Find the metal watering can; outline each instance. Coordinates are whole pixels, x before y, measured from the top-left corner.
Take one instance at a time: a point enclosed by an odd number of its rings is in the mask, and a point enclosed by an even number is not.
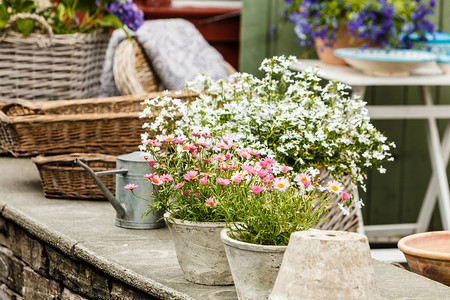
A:
[[[87,170],[91,175],[106,197],[110,202],[116,211],[115,225],[119,227],[134,229],[152,229],[164,227],[165,223],[161,218],[165,212],[159,211],[154,214],[151,213],[144,217],[143,214],[147,209],[148,204],[145,200],[135,197],[130,191],[125,189],[124,186],[131,183],[139,185],[139,188],[135,190],[136,195],[146,198],[153,192],[153,186],[144,178],[144,174],[149,173],[149,167],[142,152],[134,152],[129,154],[118,156],[116,166],[118,170],[95,172],[88,166],[78,159],[75,160],[75,163]],[[111,193],[98,176],[109,175],[116,174],[116,197]]]

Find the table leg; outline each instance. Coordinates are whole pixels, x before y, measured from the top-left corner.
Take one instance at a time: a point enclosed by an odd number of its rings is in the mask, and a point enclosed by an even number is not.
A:
[[[446,172],[446,165],[441,151],[441,147],[438,129],[435,117],[429,117],[427,120],[427,136],[429,149],[433,172],[436,176],[438,185],[439,204],[442,223],[444,230],[450,230],[450,196],[448,180]],[[427,86],[421,86],[423,99],[426,105],[429,106],[433,105],[430,91]]]
[[[418,219],[417,224],[417,232],[423,232],[427,231],[430,223],[438,195],[437,191],[438,189],[438,181],[437,176],[433,171],[432,177],[430,180],[423,203],[420,210]],[[444,159],[444,164],[447,165],[450,159],[450,122],[448,122],[445,130],[441,148],[441,153],[443,153]]]

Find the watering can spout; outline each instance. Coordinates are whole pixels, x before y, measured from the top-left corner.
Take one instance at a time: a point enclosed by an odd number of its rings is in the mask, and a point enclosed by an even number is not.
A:
[[[115,197],[98,176],[101,175],[125,174],[129,171],[125,169],[109,171],[99,172],[95,172],[88,166],[77,158],[75,161],[76,164],[82,167],[90,174],[97,184],[105,196],[109,201],[112,205],[116,211],[118,218],[124,218],[127,214],[127,210],[125,206]]]

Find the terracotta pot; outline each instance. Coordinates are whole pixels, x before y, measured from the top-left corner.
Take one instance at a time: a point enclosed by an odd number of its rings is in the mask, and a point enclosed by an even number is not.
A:
[[[338,38],[336,42],[334,42],[331,48],[326,46],[326,42],[320,38],[315,38],[315,46],[317,54],[319,58],[323,63],[333,65],[348,65],[342,58],[338,57],[333,54],[334,50],[341,48],[352,48],[361,47],[366,44],[366,41],[358,39],[352,39],[349,34],[345,31],[340,31],[338,34]]]
[[[253,300],[268,299],[276,279],[282,261],[286,246],[270,246],[247,243],[235,240],[228,236],[229,230],[225,229],[221,232],[221,238],[225,246],[226,254],[228,259],[232,274],[237,294],[239,300]]]
[[[401,239],[398,243],[398,247],[404,254],[411,271],[447,285],[450,286],[450,231],[436,231],[410,235]]]
[[[195,283],[207,285],[233,285],[233,280],[224,247],[219,235],[226,223],[218,222],[192,222],[175,219],[169,219],[167,220],[175,248],[178,262],[187,280]]]

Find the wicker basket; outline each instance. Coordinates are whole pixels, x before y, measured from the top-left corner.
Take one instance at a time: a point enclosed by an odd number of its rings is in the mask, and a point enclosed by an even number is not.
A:
[[[115,51],[113,63],[113,72],[115,84],[121,95],[136,95],[153,92],[160,90],[163,88],[159,79],[152,68],[148,58],[139,44],[136,40],[130,40],[126,39],[120,42]],[[225,62],[225,66],[228,74],[233,74],[237,72],[228,62]]]
[[[144,132],[142,126],[146,120],[137,117],[143,108],[141,103],[147,98],[152,98],[161,95],[161,92],[137,96],[125,96],[110,98],[99,98],[72,100],[59,100],[39,102],[34,102],[23,100],[16,100],[7,103],[0,108],[0,147],[16,156],[31,156],[41,154],[63,154],[79,152],[88,153],[101,153],[113,155],[119,155],[136,151],[141,143],[140,134]],[[172,92],[169,96],[182,99],[186,98],[189,94]]]
[[[6,101],[14,99],[39,100],[70,99],[77,99],[93,97],[97,96],[100,86],[100,79],[109,38],[109,32],[97,32],[86,34],[62,34],[54,35],[48,25],[42,25],[48,30],[48,35],[40,34],[31,34],[25,38],[20,34],[6,30],[0,40],[0,101]],[[8,27],[18,19],[31,18],[45,24],[44,19],[32,14],[18,14],[11,18],[7,26]]]
[[[78,166],[73,162],[76,158],[80,159],[96,172],[116,169],[116,157],[114,156],[99,154],[90,154],[76,153],[68,155],[61,155],[45,157],[40,155],[31,159],[38,168],[45,196],[51,198],[61,198],[91,200],[104,200],[106,199],[100,189],[91,176],[86,170]],[[103,176],[102,179],[103,182],[114,195],[115,192],[115,176]]]
[[[160,84],[151,67],[140,45],[134,40],[124,39],[118,46],[115,51],[113,63],[113,73],[116,86],[122,95],[133,95],[154,92],[160,90]]]
[[[336,204],[330,208],[328,214],[323,218],[329,221],[328,222],[320,223],[317,226],[323,230],[336,230],[343,231],[356,232],[360,225],[360,219],[358,215],[358,209],[352,208],[348,215],[344,215],[339,207]],[[353,192],[353,184],[348,176],[345,177],[343,182],[345,191],[352,195]],[[321,169],[321,173],[320,178],[324,184],[333,179],[329,173],[326,169]],[[336,203],[340,201],[340,197],[337,196],[332,200]]]

